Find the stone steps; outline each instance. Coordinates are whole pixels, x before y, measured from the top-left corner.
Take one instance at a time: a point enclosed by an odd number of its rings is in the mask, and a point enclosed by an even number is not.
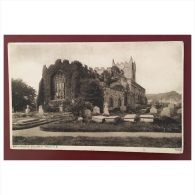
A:
[[[11,124],[13,125],[13,130],[26,129],[33,127],[39,126],[44,124],[53,122],[61,120],[65,117],[62,116],[58,116],[60,117],[57,117],[49,119],[40,119],[33,121],[35,120],[32,120],[27,123],[15,123]]]
[[[18,123],[20,122],[16,123],[14,123],[22,126],[24,126],[30,124],[35,124],[46,121],[46,119],[39,119],[37,120],[30,121],[23,123]]]
[[[24,124],[26,124],[38,121],[41,119],[24,119],[26,120],[21,120],[17,121],[17,123]]]

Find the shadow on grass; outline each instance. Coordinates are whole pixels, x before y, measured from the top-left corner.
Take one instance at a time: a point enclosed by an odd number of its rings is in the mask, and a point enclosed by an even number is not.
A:
[[[152,123],[138,122],[134,123],[126,122],[121,124],[103,123],[105,124],[99,123],[95,123],[91,122],[83,124],[81,124],[74,122],[67,122],[61,121],[59,122],[52,123],[44,125],[43,124],[40,128],[44,131],[55,132],[168,132],[181,133],[181,124],[158,124]]]

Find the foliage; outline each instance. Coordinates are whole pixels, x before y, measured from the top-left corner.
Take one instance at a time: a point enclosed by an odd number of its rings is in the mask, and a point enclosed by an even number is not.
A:
[[[159,122],[159,121],[154,123],[136,122],[134,123],[126,122],[118,124],[116,123],[102,123],[104,124],[94,122],[92,121],[88,123],[85,124],[85,126],[80,126],[80,124],[71,122],[67,122],[64,118],[64,120],[60,121],[60,123],[56,122],[57,123],[52,123],[45,125],[41,126],[41,129],[46,131],[61,132],[112,132],[162,132],[177,133],[181,133],[182,129],[181,124],[170,120],[167,120],[164,124]]]
[[[111,86],[109,85],[113,82],[112,77],[112,76],[111,72],[109,72],[106,70],[101,74],[104,79],[104,83],[105,81],[106,86]]]
[[[101,110],[103,107],[103,90],[101,86],[100,86],[98,81],[94,79],[89,80],[88,78],[87,80],[83,80],[81,84],[81,94],[80,94],[82,98],[86,101],[92,102],[93,106],[98,106]]]
[[[84,106],[83,102],[89,101],[92,105],[100,107],[100,110],[103,110],[103,99],[104,101],[103,87],[110,87],[113,82],[113,86],[118,83],[121,83],[121,78],[124,82],[125,77],[124,76],[124,72],[116,66],[114,66],[110,69],[105,71],[100,75],[95,71],[91,68],[86,65],[84,65],[78,61],[74,61],[70,63],[66,60],[62,61],[60,60],[56,60],[55,64],[50,66],[46,69],[43,70],[43,77],[41,81],[40,81],[38,97],[38,105],[43,105],[44,111],[49,110],[49,103],[55,99],[56,90],[53,79],[57,72],[60,71],[64,73],[65,79],[65,87],[64,91],[66,95],[71,101],[80,97],[82,100],[77,106],[73,106],[71,102],[64,104],[63,103],[65,110],[74,110],[78,114],[83,109],[82,106]],[[116,89],[126,91],[124,90],[130,91],[129,85],[124,87],[121,85],[116,87]]]
[[[113,66],[111,69],[113,77],[114,76],[121,76],[119,77],[124,76],[124,74],[123,70],[119,69],[117,66]]]
[[[72,111],[73,103],[71,100],[72,99],[66,98],[63,102],[62,104],[63,106],[64,111],[71,112]]]
[[[113,66],[111,69],[111,71],[106,70],[100,75],[104,78],[104,82],[105,82],[107,86],[111,86],[109,85],[111,84],[118,81],[120,78],[124,76],[124,74],[123,70],[120,70],[117,66]]]
[[[44,101],[44,83],[42,78],[39,84],[39,89],[37,99],[37,106],[42,105],[43,105]]]
[[[28,104],[32,110],[36,108],[35,98],[36,96],[35,92],[37,92],[32,87],[27,85],[26,83],[21,80],[23,79],[12,79],[12,107],[14,107],[14,110],[17,111],[24,111],[25,107],[26,108]]]
[[[125,89],[125,87],[124,86],[120,84],[117,84],[113,86],[112,89],[119,90],[120,91],[124,91]]]
[[[71,110],[73,114],[79,116],[79,115],[83,116],[85,108],[86,109],[92,110],[92,104],[88,101],[84,101],[86,100],[81,97],[79,97],[74,100],[74,103],[71,104]]]
[[[80,90],[80,81],[79,72],[76,70],[73,74],[71,80],[71,85],[72,97],[75,98],[79,96]]]

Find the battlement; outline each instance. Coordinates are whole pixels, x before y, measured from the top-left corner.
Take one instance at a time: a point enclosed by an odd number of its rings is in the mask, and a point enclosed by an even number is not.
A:
[[[133,61],[132,55],[129,62],[125,61],[126,62],[115,63],[114,58],[112,61],[112,66],[116,66],[120,68],[120,67],[127,68],[131,66],[132,66],[133,63],[136,63],[134,62]]]
[[[94,70],[99,71],[104,71],[106,69],[103,67],[95,67]]]
[[[95,71],[99,74],[102,74],[105,70],[105,68],[103,67],[95,67],[94,70]]]

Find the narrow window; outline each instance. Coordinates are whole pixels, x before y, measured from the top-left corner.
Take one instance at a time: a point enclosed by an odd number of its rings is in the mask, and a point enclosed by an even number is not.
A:
[[[54,83],[54,88],[55,94],[54,99],[65,99],[65,94],[66,96],[65,91],[65,75],[61,72],[58,73],[54,76],[53,81],[55,84]]]

